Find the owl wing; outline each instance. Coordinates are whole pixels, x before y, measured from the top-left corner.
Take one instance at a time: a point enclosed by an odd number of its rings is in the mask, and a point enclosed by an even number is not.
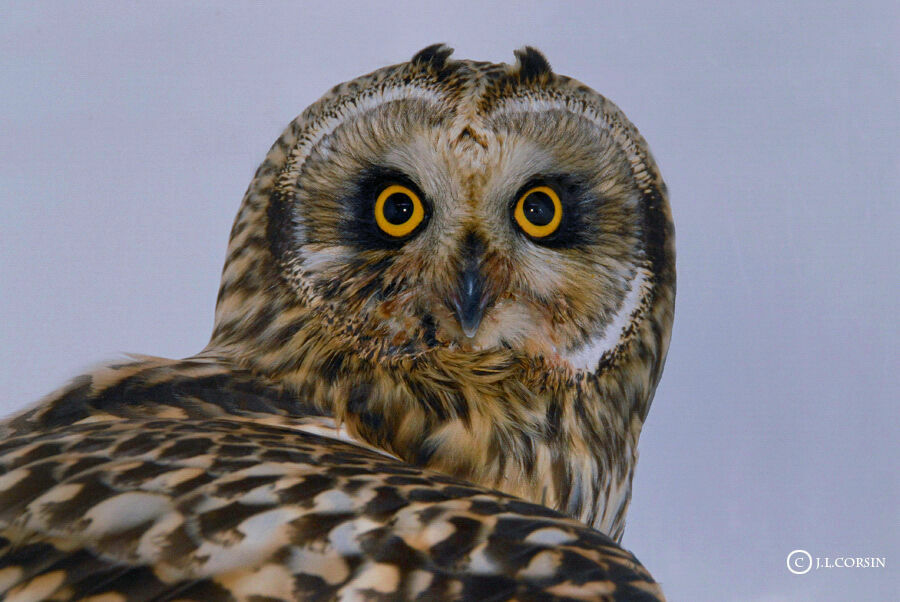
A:
[[[325,418],[292,396],[247,373],[212,361],[148,359],[106,367],[77,379],[33,409],[0,425],[0,598],[7,600],[136,600],[471,599],[572,599],[661,600],[660,590],[637,560],[606,536],[550,509],[405,463],[383,453],[302,429]]]
[[[660,600],[659,588],[635,558],[604,535],[548,509],[407,464],[348,443],[303,432],[236,419],[190,420],[132,418],[80,423],[8,438],[0,446],[0,594],[7,600],[69,599],[126,600],[465,599],[585,599]]]

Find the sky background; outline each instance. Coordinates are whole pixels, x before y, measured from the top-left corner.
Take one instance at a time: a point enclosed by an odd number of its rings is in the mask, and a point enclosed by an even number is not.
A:
[[[543,50],[556,71],[581,80],[618,104],[647,138],[669,187],[678,236],[678,299],[669,361],[643,434],[624,546],[637,553],[673,601],[900,600],[900,512],[898,307],[900,243],[900,4],[895,2],[623,3],[351,3],[257,4],[160,3],[132,7],[99,3],[2,2],[0,21],[0,415],[17,411],[91,366],[127,351],[179,358],[200,350],[208,339],[229,230],[247,184],[273,141],[292,118],[334,84],[407,58],[438,40],[456,47],[456,58],[512,62],[514,49],[529,43]],[[786,555],[799,547],[815,557],[881,557],[888,566],[880,569],[821,569],[799,576],[787,572]]]

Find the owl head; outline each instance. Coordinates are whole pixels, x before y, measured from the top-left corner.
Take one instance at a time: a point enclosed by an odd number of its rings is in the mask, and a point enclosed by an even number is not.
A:
[[[522,446],[516,437],[546,438],[568,429],[589,381],[597,392],[608,384],[616,393],[597,394],[590,404],[615,406],[626,431],[633,415],[643,419],[663,364],[671,326],[674,296],[674,243],[665,187],[644,140],[616,106],[583,84],[553,72],[543,55],[530,47],[517,52],[515,65],[450,60],[451,50],[437,44],[418,52],[410,62],[385,68],[335,87],[292,122],[268,153],[249,188],[233,228],[217,306],[215,330],[210,348],[288,386],[335,414],[360,436],[418,463],[434,463],[471,478],[504,446]],[[452,439],[460,449],[441,454]],[[467,459],[463,448],[479,449]],[[591,416],[609,411],[590,407]]]

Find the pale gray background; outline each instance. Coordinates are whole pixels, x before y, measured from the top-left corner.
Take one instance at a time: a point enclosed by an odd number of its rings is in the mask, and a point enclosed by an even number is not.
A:
[[[228,232],[244,189],[271,144],[291,119],[333,84],[405,59],[427,44],[444,40],[457,48],[456,57],[511,62],[513,49],[529,43],[542,48],[557,71],[580,79],[615,101],[646,135],[669,185],[678,234],[678,304],[668,365],[642,438],[634,500],[624,541],[663,584],[671,600],[900,600],[900,493],[898,489],[898,227],[900,107],[898,3],[751,3],[520,3],[480,8],[474,3],[386,3],[379,7],[337,2],[243,6],[192,3],[120,8],[117,4],[3,3],[0,9],[0,412],[11,413],[97,362],[127,351],[182,358],[201,348],[207,340]],[[887,569],[821,570],[800,577],[788,573],[784,558],[797,547],[817,556],[886,556]]]

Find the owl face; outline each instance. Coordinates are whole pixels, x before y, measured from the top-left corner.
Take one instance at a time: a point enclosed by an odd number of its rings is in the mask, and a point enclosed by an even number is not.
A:
[[[368,89],[348,99],[334,93],[302,116],[294,128],[299,140],[276,181],[277,203],[269,213],[269,230],[284,282],[301,303],[352,323],[356,350],[393,359],[438,349],[448,352],[511,351],[569,370],[592,370],[617,346],[630,319],[644,299],[649,263],[644,243],[643,195],[629,156],[592,100],[600,97],[552,73],[539,53],[522,52],[517,72],[505,66],[449,62],[441,48],[425,60],[374,74]]]
[[[516,65],[449,60],[450,49],[432,45],[410,60],[337,86],[295,120],[272,147],[249,188],[233,228],[217,305],[215,332],[205,354],[249,370],[346,428],[349,435],[408,461],[554,507],[618,537],[624,523],[638,436],[666,356],[674,304],[674,238],[664,185],[642,137],[614,105],[579,82],[553,73],[543,56],[531,48],[518,52]]]

